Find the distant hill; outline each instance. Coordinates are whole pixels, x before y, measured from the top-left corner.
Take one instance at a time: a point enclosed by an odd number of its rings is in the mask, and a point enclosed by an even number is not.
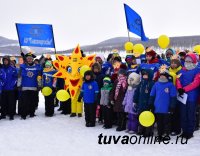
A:
[[[20,55],[20,49],[19,44],[17,40],[14,40],[10,39],[0,36],[0,54],[3,55]],[[36,47],[31,47],[31,49],[39,54],[44,53],[50,50],[48,50],[48,49]],[[24,53],[25,51],[25,53],[29,51],[29,48],[23,48],[24,49],[22,49]]]
[[[124,43],[128,41],[128,37],[116,37],[101,42],[96,44],[92,45],[81,46],[81,49],[86,52],[93,52],[106,51],[110,51],[113,49],[124,50]],[[182,36],[180,37],[170,37],[170,42],[171,40],[170,46],[174,48],[189,49],[187,48],[191,49],[194,45],[199,44],[200,44],[200,36]],[[18,45],[18,41],[5,38],[6,37],[0,37],[0,53],[3,54],[19,54],[20,50]],[[131,38],[131,42],[135,43],[134,44],[138,43],[142,43],[145,47],[148,46],[153,46],[156,48],[158,48],[157,41],[157,39],[151,39],[147,42],[141,42],[139,38]],[[37,54],[47,53],[47,52],[51,53],[55,53],[54,52],[47,50],[49,49],[31,47]],[[57,52],[59,53],[71,53],[73,49],[67,49],[69,50],[59,51]],[[23,49],[23,51],[28,51],[27,49]]]
[[[84,46],[80,46],[83,51],[89,52],[106,51],[110,51],[113,49],[124,50],[124,44],[128,41],[128,37],[115,37],[117,38],[112,38],[101,42],[93,45]],[[170,37],[170,46],[174,48],[189,49],[190,49],[195,45],[200,44],[200,36],[182,36],[180,37]],[[136,38],[132,38],[129,40],[135,44],[138,43],[142,43],[145,47],[150,46],[154,46],[155,48],[159,48],[157,43],[157,39],[151,39],[147,42],[142,42],[140,39]],[[67,53],[72,51],[72,49],[69,50],[63,51]]]

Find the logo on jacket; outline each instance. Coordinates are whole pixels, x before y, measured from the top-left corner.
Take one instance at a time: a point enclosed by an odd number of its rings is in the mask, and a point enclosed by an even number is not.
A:
[[[89,89],[91,90],[92,89],[92,85],[89,85],[88,88]]]
[[[45,78],[46,83],[50,83],[50,78],[48,77]]]
[[[169,93],[169,88],[165,88],[164,92],[165,90],[165,93]]]
[[[30,71],[28,71],[27,74],[27,76],[31,78],[32,76],[33,78],[34,73]]]

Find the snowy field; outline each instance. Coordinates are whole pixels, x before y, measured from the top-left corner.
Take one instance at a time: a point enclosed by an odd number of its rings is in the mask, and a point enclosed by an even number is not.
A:
[[[163,144],[132,144],[130,143],[123,145],[120,140],[117,145],[112,142],[110,145],[101,144],[103,145],[98,144],[98,137],[101,133],[108,136],[115,136],[115,137],[127,135],[130,137],[133,136],[124,132],[116,132],[115,127],[111,129],[107,130],[103,129],[101,125],[97,124],[97,126],[93,128],[86,128],[85,126],[84,117],[80,118],[76,117],[71,119],[69,116],[62,115],[55,109],[56,114],[53,118],[48,118],[44,116],[44,101],[41,95],[39,108],[36,113],[37,116],[34,118],[29,118],[26,120],[22,120],[17,116],[14,121],[4,120],[0,120],[0,156],[69,156],[101,156],[99,155],[108,156],[122,156],[124,155],[137,156],[141,155],[148,156],[149,154],[157,156],[163,155],[166,156],[200,156],[200,131],[195,132],[195,137],[188,141],[187,144],[181,145],[181,143],[175,144],[175,137],[173,137],[171,142],[167,145]]]

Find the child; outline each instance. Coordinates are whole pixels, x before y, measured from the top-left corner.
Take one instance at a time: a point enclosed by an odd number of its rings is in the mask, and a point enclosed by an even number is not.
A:
[[[92,69],[94,76],[95,80],[97,83],[98,84],[98,88],[102,88],[103,86],[103,78],[105,77],[103,73],[101,71],[101,65],[99,63],[95,63],[92,65]],[[97,110],[96,117],[100,120],[97,122],[102,123],[102,109],[100,105],[100,101],[101,95],[99,91],[97,102]]]
[[[45,96],[45,116],[50,117],[52,117],[54,113],[54,106],[55,92],[56,82],[56,78],[53,78],[53,76],[56,72],[54,68],[53,69],[52,60],[51,62],[50,60],[45,62],[45,67],[43,71],[43,87],[50,87],[52,90],[53,91],[51,95],[47,96]]]
[[[118,73],[118,75],[117,79],[114,83],[113,90],[112,88],[111,95],[111,104],[115,104],[113,105],[113,109],[117,116],[117,127],[116,131],[122,131],[126,129],[126,112],[125,114],[124,109],[122,104],[126,91],[127,87],[127,83],[126,70],[122,69],[120,69]]]
[[[153,71],[149,69],[144,69],[146,70],[142,70],[141,74],[142,76],[141,81],[135,92],[133,99],[133,102],[136,103],[137,113],[140,114],[144,111],[149,111],[150,109],[149,103],[148,102],[150,95],[151,90],[153,86],[154,82],[152,79],[153,79]],[[152,134],[152,127],[148,127],[148,128],[143,126],[139,124],[138,129],[138,135],[142,135],[146,137],[151,136]]]
[[[91,71],[86,71],[84,75],[84,82],[82,86],[81,92],[78,99],[78,102],[80,102],[83,97],[84,104],[85,118],[86,123],[86,127],[93,127],[95,126],[96,112],[96,107],[97,99],[99,91],[97,82],[95,81],[94,80],[93,72]]]
[[[177,99],[176,105],[174,111],[173,115],[172,113],[171,116],[171,136],[173,136],[177,135],[181,133],[180,116],[180,103]],[[182,68],[180,60],[180,57],[177,55],[173,55],[171,58],[170,64],[169,73],[173,78],[173,84],[176,85],[176,80],[177,74]]]
[[[160,76],[158,80],[159,81],[155,83],[151,91],[150,95],[149,104],[155,107],[154,111],[156,118],[158,134],[158,138],[159,140],[163,140],[165,136],[169,136],[170,130],[170,113],[172,113],[176,103],[176,89],[172,82],[169,82],[169,78],[170,76],[167,71],[166,66],[161,66],[160,71]]]
[[[138,117],[135,106],[135,103],[133,103],[133,97],[137,86],[139,85],[140,81],[140,75],[135,73],[131,73],[128,77],[128,88],[126,92],[125,97],[123,101],[123,104],[125,108],[125,112],[129,113],[128,114],[127,133],[132,134],[137,133],[138,129]]]
[[[101,95],[100,104],[102,108],[103,112],[104,125],[103,128],[107,129],[112,128],[112,121],[113,107],[110,102],[110,93],[112,88],[111,79],[109,77],[105,77],[103,80],[103,84],[104,84],[102,88],[101,89]]]

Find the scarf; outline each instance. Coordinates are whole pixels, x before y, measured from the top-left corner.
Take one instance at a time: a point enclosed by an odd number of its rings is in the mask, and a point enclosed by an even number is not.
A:
[[[125,90],[127,86],[127,80],[126,76],[120,75],[118,77],[118,82],[115,90],[115,94],[114,99],[116,100],[119,93],[120,88],[122,85],[123,90]]]

